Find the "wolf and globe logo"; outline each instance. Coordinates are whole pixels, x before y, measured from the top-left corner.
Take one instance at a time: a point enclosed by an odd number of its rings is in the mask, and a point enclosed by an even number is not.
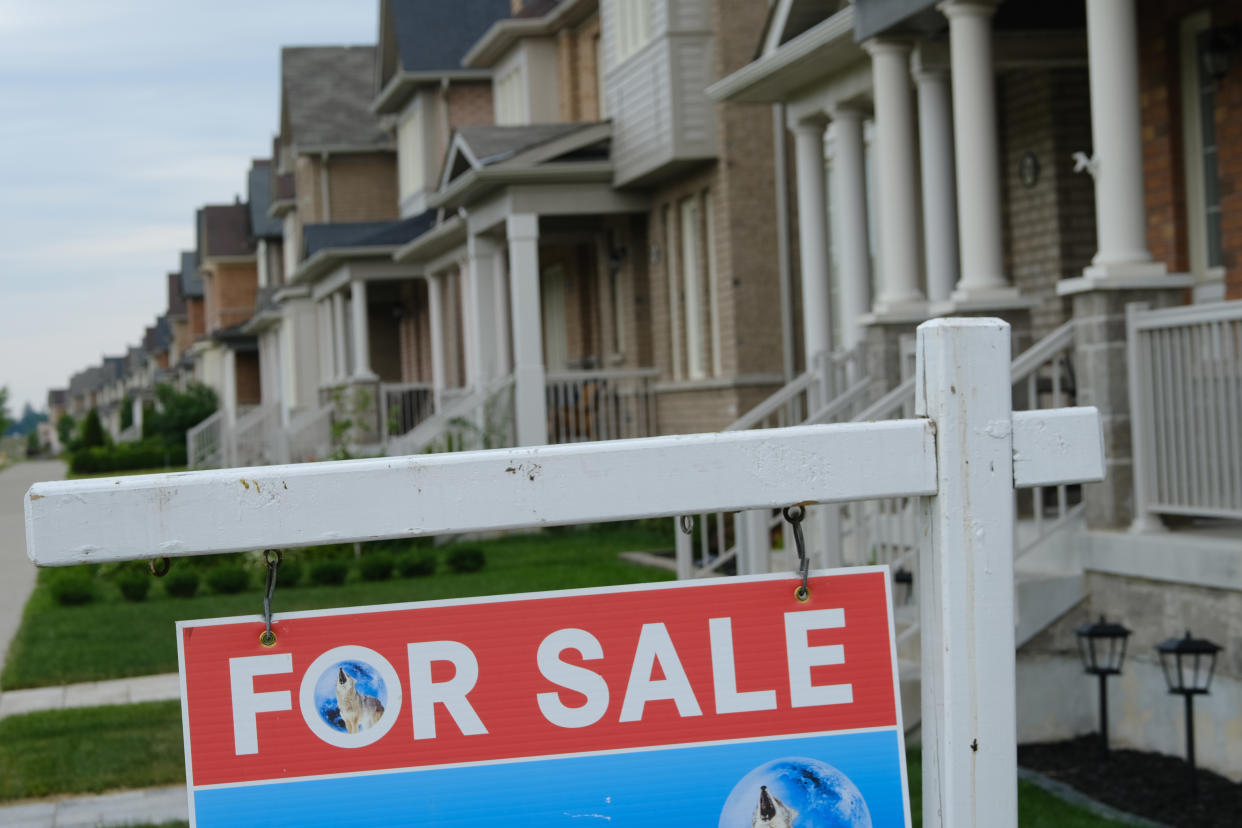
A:
[[[871,815],[861,792],[847,776],[833,766],[818,760],[804,757],[789,757],[770,761],[752,770],[736,784],[726,801],[719,820],[719,828],[872,828]]]
[[[338,747],[353,748],[369,745],[383,737],[392,726],[401,707],[402,691],[398,675],[388,660],[370,648],[353,645],[331,648],[315,659],[307,669],[300,688],[299,698],[302,715],[314,733],[326,742]]]

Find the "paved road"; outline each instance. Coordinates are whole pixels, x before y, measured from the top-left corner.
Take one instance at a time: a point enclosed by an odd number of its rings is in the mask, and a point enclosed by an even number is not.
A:
[[[63,479],[66,466],[60,461],[32,461],[18,463],[0,472],[0,665],[4,661],[9,645],[18,628],[24,606],[35,583],[36,570],[26,555],[23,496],[32,483],[41,481]]]

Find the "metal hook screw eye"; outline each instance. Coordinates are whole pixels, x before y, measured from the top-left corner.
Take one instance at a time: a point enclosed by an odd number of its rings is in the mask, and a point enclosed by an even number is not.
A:
[[[148,563],[150,573],[155,577],[162,577],[167,574],[170,568],[170,559],[167,557],[151,558]]]
[[[805,508],[801,504],[782,508],[782,516],[790,523],[798,523],[802,521],[805,515]]]
[[[804,603],[808,601],[810,597],[810,592],[808,587],[804,584],[799,584],[794,591],[795,598],[800,602]]]
[[[266,566],[270,569],[274,567],[278,567],[283,561],[283,554],[281,550],[267,549],[264,553],[264,561]],[[275,558],[271,557],[274,553]]]
[[[681,515],[679,519],[681,532],[687,535],[692,535],[694,528],[694,516],[690,515]]]

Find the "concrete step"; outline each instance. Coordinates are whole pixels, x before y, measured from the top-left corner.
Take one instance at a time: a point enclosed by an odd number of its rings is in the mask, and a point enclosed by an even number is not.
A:
[[[1020,647],[1080,602],[1086,597],[1085,576],[1081,573],[1046,570],[1029,570],[1021,569],[1015,572],[1015,616],[1016,620],[1015,639],[1016,646]]]
[[[904,661],[899,659],[898,667],[903,729],[907,735],[921,726],[921,669],[918,661]]]

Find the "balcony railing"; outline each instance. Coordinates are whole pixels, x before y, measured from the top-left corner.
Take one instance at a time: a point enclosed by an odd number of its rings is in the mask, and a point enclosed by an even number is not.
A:
[[[597,370],[548,373],[545,377],[548,443],[553,444],[651,436],[657,433],[656,403],[651,387],[659,372],[655,369]]]
[[[1127,316],[1129,389],[1131,402],[1134,455],[1135,512],[1139,527],[1158,527],[1157,514],[1242,520],[1242,302],[1235,301],[1153,310],[1140,305],[1129,306]]]

